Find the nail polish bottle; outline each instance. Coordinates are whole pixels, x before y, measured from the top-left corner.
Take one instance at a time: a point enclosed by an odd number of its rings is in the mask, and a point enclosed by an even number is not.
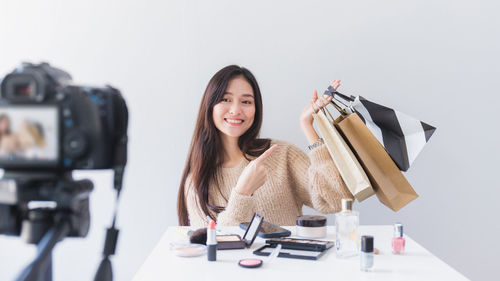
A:
[[[342,199],[342,211],[335,214],[336,236],[336,252],[337,258],[347,258],[358,255],[359,250],[359,246],[358,241],[359,237],[357,231],[359,223],[359,213],[352,210],[353,199]]]
[[[370,271],[373,266],[374,262],[374,240],[373,236],[362,236],[361,239],[361,243],[360,264],[360,269],[363,271]]]
[[[394,226],[394,236],[392,240],[392,244],[393,254],[403,254],[405,249],[405,240],[403,237],[403,225],[400,223],[395,223]]]

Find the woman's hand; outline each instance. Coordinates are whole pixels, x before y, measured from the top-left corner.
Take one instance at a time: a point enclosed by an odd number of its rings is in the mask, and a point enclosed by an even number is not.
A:
[[[269,167],[265,166],[265,161],[273,151],[277,149],[278,145],[274,144],[267,150],[257,158],[250,162],[245,168],[239,178],[235,188],[238,193],[243,195],[250,196],[258,189],[264,184],[267,178],[267,171]]]
[[[300,122],[301,128],[303,132],[308,140],[309,144],[312,144],[317,141],[319,137],[315,131],[313,127],[313,114],[317,113],[320,109],[324,107],[330,103],[333,97],[326,95],[324,95],[318,98],[316,89],[313,93],[311,101],[305,106],[301,114],[300,118]],[[340,85],[340,80],[334,80],[330,85],[336,90]]]

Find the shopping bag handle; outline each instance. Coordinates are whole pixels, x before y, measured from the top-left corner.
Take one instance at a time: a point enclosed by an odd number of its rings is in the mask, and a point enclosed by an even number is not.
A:
[[[349,112],[342,108],[332,101],[331,102],[331,103],[335,108],[342,116],[346,116],[349,115]],[[335,119],[331,114],[329,110],[325,107],[324,107],[320,109],[324,114],[327,118],[328,120],[328,116],[330,117],[332,124],[335,120]]]
[[[352,102],[356,99],[352,96],[347,96],[339,92],[334,88],[331,86],[330,85],[324,93],[326,95],[334,97],[337,96],[345,100],[346,101]]]

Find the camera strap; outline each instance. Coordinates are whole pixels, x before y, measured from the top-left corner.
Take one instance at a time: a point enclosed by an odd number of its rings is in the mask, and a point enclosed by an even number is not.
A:
[[[124,171],[125,166],[114,167],[114,187],[116,191],[116,196],[115,207],[113,213],[113,219],[111,227],[107,228],[103,252],[103,258],[99,266],[95,276],[94,281],[112,281],[113,278],[111,261],[110,261],[109,257],[115,253],[119,231],[115,226],[118,211],[119,199],[121,191]]]

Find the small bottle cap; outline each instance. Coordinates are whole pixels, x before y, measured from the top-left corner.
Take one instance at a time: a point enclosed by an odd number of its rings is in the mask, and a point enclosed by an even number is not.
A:
[[[361,251],[363,252],[372,253],[374,250],[374,237],[372,236],[362,236],[361,239]]]
[[[394,226],[394,237],[403,237],[403,225],[400,223],[395,223]]]
[[[342,207],[342,212],[348,212],[352,211],[353,200],[351,199],[347,199],[343,198],[341,201]]]

